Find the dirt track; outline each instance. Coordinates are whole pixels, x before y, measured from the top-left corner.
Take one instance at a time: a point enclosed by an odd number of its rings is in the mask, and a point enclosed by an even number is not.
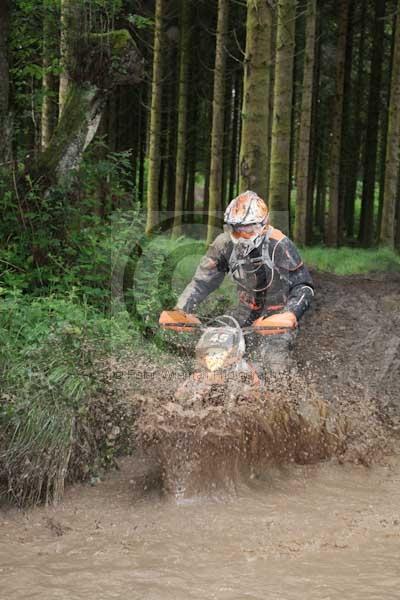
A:
[[[325,400],[333,402],[345,397],[349,401],[369,400],[376,402],[379,412],[391,421],[396,429],[400,423],[400,274],[385,274],[362,276],[341,277],[323,274],[313,274],[316,285],[316,300],[314,309],[305,316],[301,333],[298,338],[295,351],[298,364],[308,372],[312,372],[322,390]]]

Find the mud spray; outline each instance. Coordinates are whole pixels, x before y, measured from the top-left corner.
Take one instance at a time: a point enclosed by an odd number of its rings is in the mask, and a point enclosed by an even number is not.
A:
[[[295,368],[283,376],[268,375],[264,389],[233,383],[225,387],[212,386],[205,396],[187,388],[182,396],[168,386],[161,373],[159,386],[155,380],[151,398],[136,397],[142,408],[137,428],[140,445],[161,466],[164,489],[169,493],[181,497],[224,490],[233,491],[243,478],[256,478],[270,466],[294,463],[307,464],[333,457],[342,462],[369,464],[392,452],[396,446],[400,427],[400,339],[394,326],[400,323],[399,303],[400,277],[339,278],[320,275],[317,280],[319,300],[314,314],[308,315],[296,344],[294,359]]]
[[[145,403],[136,425],[140,447],[160,466],[163,489],[179,499],[223,492],[234,493],[241,482],[261,476],[269,467],[287,464],[310,464],[335,456],[340,462],[351,461],[367,464],[389,449],[383,426],[376,417],[375,406],[364,401],[362,411],[354,409],[354,403],[341,403],[335,407],[323,400],[315,387],[297,371],[272,379],[261,389],[236,385],[231,389],[211,385],[207,395],[199,401],[194,393],[191,401],[182,401],[177,394],[165,395]]]

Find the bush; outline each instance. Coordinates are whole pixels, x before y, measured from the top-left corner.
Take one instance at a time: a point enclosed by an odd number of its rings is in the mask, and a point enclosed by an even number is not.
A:
[[[109,307],[111,284],[110,285],[111,261],[115,240],[113,236],[116,221],[123,218],[124,211],[129,210],[137,228],[141,225],[140,210],[136,202],[135,193],[129,156],[126,152],[104,154],[104,149],[100,140],[86,154],[80,170],[72,184],[52,188],[43,196],[32,182],[22,207],[4,173],[0,178],[0,200],[3,217],[0,227],[0,235],[2,242],[0,249],[0,285],[6,288],[17,288],[36,296],[60,291],[64,293],[74,287],[80,294],[88,297],[100,307],[105,304]],[[20,165],[21,174],[25,165]]]
[[[1,394],[0,399],[0,479],[7,494],[21,505],[41,500],[57,500],[62,494],[65,478],[86,477],[101,465],[111,462],[119,447],[119,438],[124,432],[109,412],[99,413],[99,395],[104,393],[107,383],[101,376],[101,363],[108,359],[112,350],[114,356],[134,346],[138,338],[127,314],[123,312],[107,317],[88,305],[78,303],[73,296],[62,299],[52,297],[29,300],[18,294],[4,296],[0,308],[0,334],[3,341],[0,353]],[[118,431],[109,445],[109,432],[117,427]],[[97,435],[96,429],[103,430],[102,435]]]

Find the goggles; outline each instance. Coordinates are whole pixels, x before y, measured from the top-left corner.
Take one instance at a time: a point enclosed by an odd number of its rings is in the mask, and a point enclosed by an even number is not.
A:
[[[239,225],[226,224],[225,229],[233,238],[238,240],[243,239],[252,239],[256,237],[261,234],[266,224],[260,223],[255,224]]]

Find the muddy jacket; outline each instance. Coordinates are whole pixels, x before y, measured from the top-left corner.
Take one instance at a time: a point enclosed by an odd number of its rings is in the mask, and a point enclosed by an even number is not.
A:
[[[309,306],[314,295],[312,278],[303,263],[295,246],[285,235],[278,230],[270,227],[264,237],[263,242],[246,257],[240,257],[240,244],[234,244],[231,240],[229,233],[221,233],[209,248],[207,253],[202,259],[192,280],[185,289],[178,300],[177,307],[190,313],[194,312],[200,303],[221,284],[226,274],[229,274],[237,285],[239,298],[239,308],[242,323],[250,323],[261,315],[269,315],[275,312],[292,311],[299,319]]]

